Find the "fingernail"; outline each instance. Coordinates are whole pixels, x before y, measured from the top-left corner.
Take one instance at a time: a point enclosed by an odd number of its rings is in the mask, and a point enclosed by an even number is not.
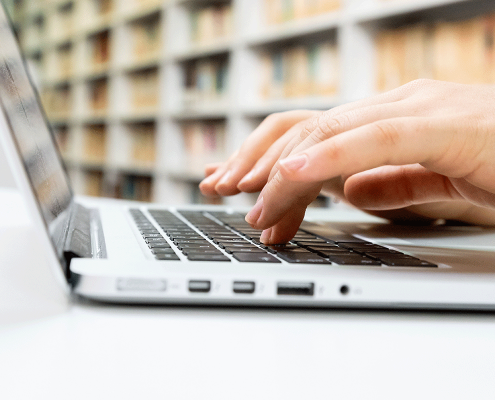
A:
[[[228,180],[229,181],[232,174],[230,170],[228,170],[221,179],[218,184],[221,185],[223,185],[228,184]]]
[[[246,214],[245,220],[251,225],[255,225],[259,218],[261,214],[263,207],[263,197],[260,197],[255,205],[247,215]]]
[[[280,160],[279,164],[285,169],[292,172],[295,172],[301,169],[306,166],[308,162],[308,158],[307,155],[303,154],[301,155],[293,156]]]
[[[260,241],[263,243],[268,244],[271,236],[272,230],[272,228],[269,228],[265,230],[264,229],[260,237]]]
[[[247,183],[253,180],[255,174],[253,169],[247,175],[242,178],[238,185],[243,185],[241,184]]]
[[[208,177],[207,177],[200,182],[200,185],[208,185],[212,183],[213,179],[213,178],[214,177],[210,176]]]

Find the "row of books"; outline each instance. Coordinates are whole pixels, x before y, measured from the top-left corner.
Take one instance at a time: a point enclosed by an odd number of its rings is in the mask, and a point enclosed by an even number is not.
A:
[[[197,43],[206,44],[232,36],[232,8],[231,4],[216,4],[214,5],[197,9],[193,9],[190,13],[191,41]]]
[[[94,72],[97,72],[103,68],[105,68],[110,60],[110,35],[109,31],[104,31],[94,35],[91,39],[91,45],[92,49],[91,53],[91,61],[92,67]]]
[[[83,150],[83,161],[96,164],[104,164],[105,162],[107,151],[107,137],[106,126],[98,124],[96,125],[90,125],[86,127],[84,131]]]
[[[104,185],[104,176],[102,171],[94,170],[89,171],[85,171],[84,176],[84,194],[90,196],[100,197],[101,196],[105,196]]]
[[[155,164],[156,156],[155,125],[151,123],[130,124],[129,131],[130,144],[127,165],[138,167],[151,167]],[[91,124],[84,127],[82,133],[83,135],[81,148],[82,152],[79,156],[84,162],[94,165],[105,165],[107,157],[107,127],[103,124]],[[71,134],[69,130],[68,126],[58,126],[53,129],[55,138],[58,145],[59,149],[63,156],[68,156],[69,138]]]
[[[148,176],[124,175],[119,176],[116,182],[110,183],[105,181],[105,175],[103,171],[99,170],[88,170],[84,172],[84,194],[90,196],[108,196],[130,200],[143,201],[148,202],[152,201],[152,178]]]
[[[155,164],[156,156],[156,140],[155,125],[152,123],[144,123],[142,124],[135,124],[130,127],[130,133],[132,137],[131,152],[130,156],[131,158],[131,163],[137,166],[144,166],[149,167]]]
[[[131,108],[137,110],[156,110],[159,103],[159,95],[160,91],[159,80],[159,73],[157,68],[151,68],[130,74],[130,86]]]
[[[65,39],[74,33],[75,23],[75,3],[69,2],[58,8],[57,7],[57,11],[53,13],[47,15],[46,18],[49,19],[46,23],[47,31],[46,33],[48,38],[52,40],[61,40]]]
[[[220,122],[212,121],[210,122],[199,122],[187,123],[182,126],[183,148],[183,153],[186,157],[185,164],[194,171],[203,169],[204,165],[211,162],[216,162],[222,159],[225,153],[225,122]]]
[[[115,188],[114,189],[114,195],[111,197],[123,198],[123,199],[140,201],[151,202],[152,200],[152,191],[153,181],[152,177],[148,176],[126,175],[122,175]]]
[[[88,86],[88,96],[89,110],[95,113],[102,113],[106,111],[108,107],[108,79],[106,78],[95,80],[90,82]]]
[[[338,92],[339,66],[338,48],[335,41],[303,45],[299,45],[282,50],[263,54],[261,58],[261,97],[265,99],[273,99],[314,96],[333,96]]]
[[[46,53],[45,54],[45,58],[41,60],[41,73],[44,73],[44,77],[49,80],[54,80],[58,81],[67,79],[72,77],[74,71],[73,68],[73,59],[72,44],[66,44]]]
[[[208,103],[221,101],[225,96],[227,92],[228,82],[228,59],[224,57],[222,58],[213,58],[197,60],[185,65],[185,71],[184,106],[187,107],[196,105],[200,103]]]
[[[57,119],[60,118],[65,118],[69,116],[71,112],[72,108],[72,92],[70,86],[63,85],[57,87],[45,89],[41,94],[41,99],[45,110],[49,118]]]
[[[385,30],[379,33],[376,40],[377,66],[377,90],[382,91],[390,90],[417,78],[426,78],[471,84],[480,83],[495,83],[495,15],[489,15],[467,20],[448,22],[441,21],[434,24],[419,24],[391,30]]]
[[[305,18],[320,14],[328,13],[338,10],[341,6],[341,0],[264,0],[264,4],[266,23],[270,25],[283,23],[292,20]]]
[[[138,22],[132,25],[131,32],[133,44],[133,56],[135,61],[139,61],[160,56],[162,44],[161,35],[161,23],[159,15]]]

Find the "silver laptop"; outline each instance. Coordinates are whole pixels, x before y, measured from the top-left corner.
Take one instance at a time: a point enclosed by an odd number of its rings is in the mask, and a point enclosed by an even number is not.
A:
[[[259,242],[260,232],[253,229],[245,222],[243,213],[220,207],[201,209],[196,207],[166,208],[151,204],[99,201],[84,202],[73,194],[63,163],[26,70],[4,9],[0,6],[0,138],[39,232],[54,272],[66,290],[91,299],[115,302],[331,307],[391,307],[495,309],[495,248],[477,249],[478,244],[495,239],[494,231],[478,228],[399,228],[384,224],[342,224],[330,226],[322,223],[304,223],[292,241],[285,245],[267,247]],[[472,246],[462,245],[464,240]]]

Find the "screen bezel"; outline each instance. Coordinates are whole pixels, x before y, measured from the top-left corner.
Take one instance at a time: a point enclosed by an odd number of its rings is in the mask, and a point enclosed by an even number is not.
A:
[[[67,186],[68,205],[60,215],[65,214],[63,217],[62,225],[66,225],[70,216],[70,210],[74,201],[74,194],[67,169],[60,152],[52,129],[50,125],[45,111],[41,103],[39,93],[34,83],[25,59],[19,47],[17,37],[15,36],[12,22],[3,5],[1,3],[0,14],[0,32],[6,36],[6,40],[12,41],[8,44],[12,47],[12,58],[16,59],[16,64],[20,65],[23,69],[23,73],[27,79],[42,118],[45,128],[49,134],[49,140],[48,145],[52,146],[57,159],[56,160]],[[30,195],[36,207],[38,219],[42,221],[45,233],[53,249],[66,278],[68,277],[68,266],[65,261],[63,251],[63,243],[56,245],[50,232],[49,226],[43,215],[43,211],[37,196],[36,189],[33,184],[23,158],[21,149],[19,143],[15,134],[9,113],[4,104],[4,94],[0,88],[0,106],[2,114],[8,133],[11,142],[14,149],[17,154],[18,164],[13,168],[18,169],[20,165],[23,169],[22,177],[18,171],[13,171],[18,181],[22,180],[23,187],[26,183],[29,189]],[[3,58],[0,63],[4,63]]]

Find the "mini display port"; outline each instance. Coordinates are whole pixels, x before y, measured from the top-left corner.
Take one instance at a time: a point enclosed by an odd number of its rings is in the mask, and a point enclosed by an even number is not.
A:
[[[233,286],[233,292],[239,294],[251,294],[255,292],[255,282],[251,281],[234,281]]]
[[[277,295],[285,295],[306,296],[314,296],[314,283],[296,282],[279,282],[277,285]]]
[[[188,286],[189,292],[202,293],[207,293],[210,291],[211,287],[211,282],[206,280],[190,280]]]

